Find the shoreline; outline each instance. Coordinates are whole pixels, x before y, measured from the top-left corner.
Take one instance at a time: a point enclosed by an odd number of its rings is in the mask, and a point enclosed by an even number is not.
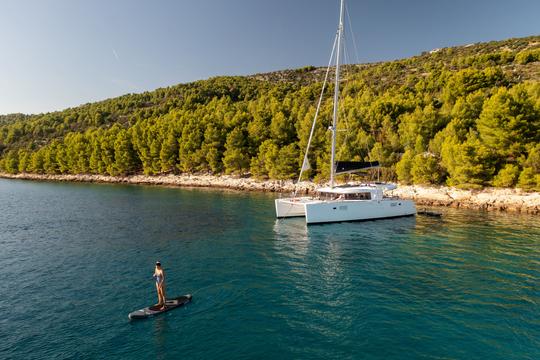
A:
[[[527,192],[517,189],[487,188],[480,190],[465,190],[442,186],[401,185],[395,190],[388,193],[402,198],[415,200],[417,206],[436,206],[462,208],[489,211],[501,211],[518,212],[532,214],[540,214],[540,192]],[[216,176],[208,175],[163,175],[151,176],[143,175],[121,176],[116,177],[112,176],[86,174],[82,175],[53,175],[24,173],[20,174],[14,174],[0,173],[0,178],[43,181],[128,184],[139,185],[157,185],[181,187],[196,187],[237,190],[242,191],[277,192],[283,193],[294,192],[295,184],[290,180],[268,180],[262,181],[251,178],[245,178],[227,175]],[[297,187],[299,193],[304,194],[313,193],[320,185],[310,182],[300,182]]]

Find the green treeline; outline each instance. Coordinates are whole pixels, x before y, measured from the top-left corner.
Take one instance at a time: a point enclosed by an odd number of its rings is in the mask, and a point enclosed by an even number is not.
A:
[[[248,174],[259,178],[290,179],[298,175],[322,83],[323,69],[307,68],[243,77],[221,77],[161,89],[141,94],[131,94],[58,112],[36,115],[13,114],[0,117],[0,171],[57,174],[107,174],[112,175],[177,173]],[[341,91],[340,128],[337,151],[339,160],[380,160],[384,168],[384,179],[419,184],[445,184],[463,187],[498,186],[540,191],[540,36],[525,38],[438,50],[408,59],[384,63],[345,66]],[[323,181],[328,177],[332,84],[323,103],[310,154],[311,168],[305,177]]]

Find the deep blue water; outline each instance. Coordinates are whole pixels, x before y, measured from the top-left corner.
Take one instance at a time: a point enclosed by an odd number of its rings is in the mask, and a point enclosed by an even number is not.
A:
[[[403,359],[540,359],[540,217],[444,209],[443,220],[423,217],[306,227],[302,219],[274,220],[273,195],[264,194],[133,186],[26,182],[0,179],[0,359],[34,359],[94,358],[113,359],[290,359]],[[167,274],[168,296],[193,293],[193,303],[152,319],[130,323],[127,313],[157,301],[152,277],[154,261],[160,259]]]

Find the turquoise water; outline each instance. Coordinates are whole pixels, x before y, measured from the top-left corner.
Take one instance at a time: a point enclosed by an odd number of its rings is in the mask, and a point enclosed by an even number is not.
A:
[[[306,227],[302,219],[274,220],[273,195],[263,194],[132,186],[24,182],[0,179],[0,359],[54,358],[153,359],[195,358],[246,359],[302,358],[317,359],[408,359],[540,359],[540,217],[443,209],[443,220],[423,217]],[[157,258],[165,265],[169,296],[193,293],[193,303],[150,320],[129,322],[127,313],[157,301],[151,272]]]

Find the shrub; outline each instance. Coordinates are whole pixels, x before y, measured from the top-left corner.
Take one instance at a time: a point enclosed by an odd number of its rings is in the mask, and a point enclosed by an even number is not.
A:
[[[493,185],[497,187],[511,187],[515,185],[518,178],[520,172],[519,167],[513,164],[506,164],[498,173],[494,178]]]

